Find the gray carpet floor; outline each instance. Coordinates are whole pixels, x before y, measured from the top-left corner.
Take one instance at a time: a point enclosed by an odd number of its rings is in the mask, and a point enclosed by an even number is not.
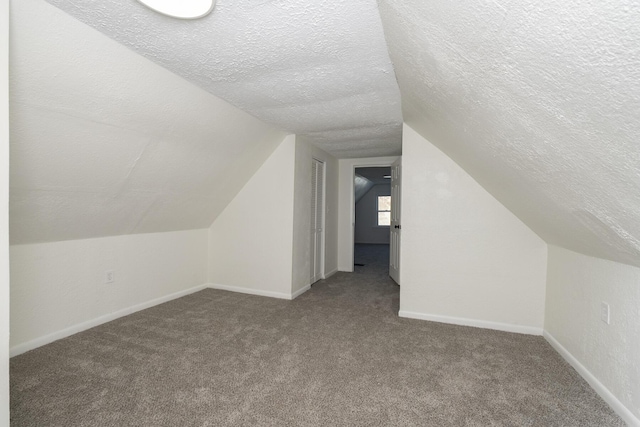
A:
[[[387,246],[359,246],[355,262],[366,264],[351,274],[341,272],[318,284],[293,302],[216,290],[205,290],[110,322],[11,359],[11,426],[425,426],[621,426],[625,425],[565,361],[540,337],[397,318],[399,289],[387,276]]]

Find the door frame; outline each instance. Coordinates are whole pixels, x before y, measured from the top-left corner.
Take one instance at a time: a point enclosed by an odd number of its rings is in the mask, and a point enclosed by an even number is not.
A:
[[[391,167],[395,160],[391,163],[382,161],[379,163],[370,163],[356,164],[352,165],[351,172],[350,204],[350,221],[351,225],[350,242],[351,249],[350,253],[351,263],[350,261],[351,268],[350,272],[354,272],[355,248],[355,188],[354,184],[355,180],[355,172],[357,168],[370,167]],[[402,156],[396,156],[399,158]]]
[[[400,270],[401,250],[400,252],[401,242],[401,225],[402,185],[402,158],[400,157],[394,163],[391,168],[391,192],[392,204],[391,208],[390,241],[390,250],[389,275],[393,281],[400,285],[400,281],[401,275]],[[395,269],[391,260],[395,256]]]
[[[321,213],[322,211],[321,226],[322,230],[320,242],[320,276],[318,280],[322,280],[326,279],[325,266],[325,250],[326,228],[326,168],[326,161],[320,159],[312,156],[312,163],[315,161],[319,162],[322,166],[322,200]],[[310,279],[311,281],[311,274]]]

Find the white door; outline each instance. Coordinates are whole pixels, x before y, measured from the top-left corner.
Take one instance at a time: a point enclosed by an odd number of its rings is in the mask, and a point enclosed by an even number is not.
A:
[[[324,207],[324,163],[320,161],[313,159],[312,168],[311,223],[311,238],[310,265],[311,273],[310,284],[314,283],[322,278],[323,249]]]
[[[391,167],[391,212],[390,235],[390,252],[389,275],[400,286],[400,253],[401,231],[401,159],[398,159]]]

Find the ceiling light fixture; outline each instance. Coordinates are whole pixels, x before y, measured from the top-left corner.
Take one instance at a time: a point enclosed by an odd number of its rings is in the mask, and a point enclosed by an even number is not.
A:
[[[389,175],[384,175],[383,178],[385,179],[389,179],[392,177]]]
[[[137,1],[154,11],[170,17],[182,19],[196,19],[201,18],[209,14],[213,9],[215,4],[215,0],[139,0]]]

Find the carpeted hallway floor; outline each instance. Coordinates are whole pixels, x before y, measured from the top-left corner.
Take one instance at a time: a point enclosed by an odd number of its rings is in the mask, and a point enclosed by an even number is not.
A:
[[[386,276],[388,248],[380,246],[361,246],[356,253],[356,263],[364,263],[353,274],[338,273],[295,300],[287,301],[215,290],[206,290],[139,312],[11,359],[11,426],[353,426],[621,426],[625,425],[543,338],[398,318],[398,287]]]

